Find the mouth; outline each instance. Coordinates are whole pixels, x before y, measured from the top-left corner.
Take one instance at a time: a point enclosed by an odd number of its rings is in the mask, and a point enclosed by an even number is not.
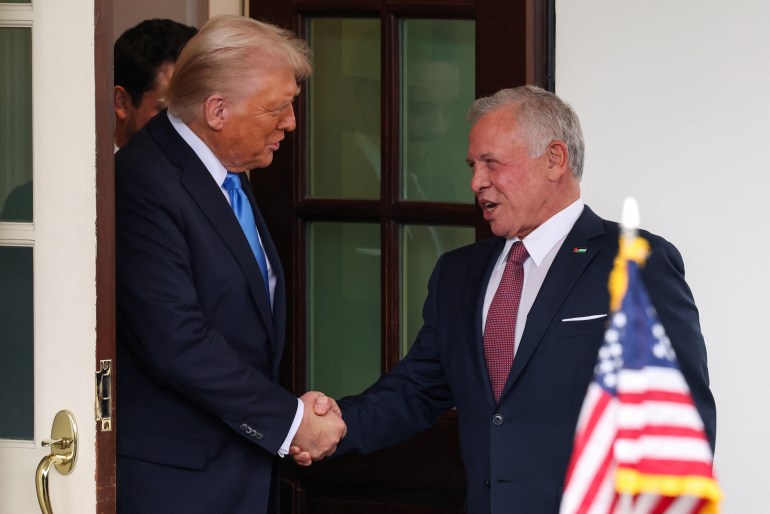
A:
[[[486,212],[492,212],[498,204],[490,201],[484,201],[480,200],[478,203],[485,213]]]
[[[269,144],[269,148],[273,151],[277,151],[278,150],[280,146],[280,142],[276,142],[270,145]]]

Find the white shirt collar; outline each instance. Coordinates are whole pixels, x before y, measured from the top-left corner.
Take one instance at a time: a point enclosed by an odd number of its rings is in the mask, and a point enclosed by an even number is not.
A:
[[[178,117],[167,111],[168,118],[174,128],[196,154],[212,176],[217,184],[221,186],[226,177],[227,171],[224,165],[218,159],[207,145]]]
[[[584,202],[580,198],[559,212],[554,215],[528,235],[522,241],[525,246],[530,257],[538,267],[546,256],[569,232],[572,228],[582,212],[584,207]],[[502,253],[503,256],[507,255],[510,248],[514,242],[519,240],[518,236],[507,240]],[[502,261],[504,264],[505,260],[503,257]]]

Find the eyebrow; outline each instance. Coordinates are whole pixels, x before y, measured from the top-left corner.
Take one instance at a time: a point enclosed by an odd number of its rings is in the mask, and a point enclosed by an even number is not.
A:
[[[482,154],[478,156],[478,160],[486,160],[492,158],[490,159],[495,159],[494,154],[488,152]],[[466,162],[469,166],[473,164],[473,162],[477,159],[472,159],[466,158]]]

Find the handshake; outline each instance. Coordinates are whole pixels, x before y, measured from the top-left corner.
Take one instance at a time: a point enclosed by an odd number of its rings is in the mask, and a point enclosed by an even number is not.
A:
[[[298,464],[304,466],[310,466],[313,461],[318,461],[334,453],[340,440],[345,437],[347,430],[346,425],[342,418],[342,413],[335,400],[319,392],[312,391],[304,394],[300,399],[304,405],[304,414],[300,425],[291,444],[290,453]]]

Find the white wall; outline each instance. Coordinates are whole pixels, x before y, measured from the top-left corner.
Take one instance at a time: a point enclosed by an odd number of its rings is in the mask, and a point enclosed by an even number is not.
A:
[[[244,14],[245,0],[113,0],[113,28],[115,41],[125,30],[134,26],[145,19],[158,18],[170,19],[191,26],[200,27],[210,17],[222,14]]]
[[[113,0],[113,35],[115,40],[126,30],[146,19],[156,18],[169,19],[191,26],[199,28],[208,18],[208,0]]]
[[[245,10],[247,2],[246,0],[208,0],[208,15],[211,17],[222,14],[238,14],[243,15],[248,14],[243,10]]]
[[[764,0],[558,0],[556,34],[556,92],[573,105],[582,121],[587,147],[583,197],[602,216],[619,220],[623,198],[631,194],[639,200],[643,227],[666,237],[681,249],[697,304],[708,349],[712,384],[718,411],[716,470],[726,495],[724,513],[766,513],[767,477],[766,460],[770,455],[770,409],[765,398],[770,390],[770,339],[764,329],[770,298],[766,259],[770,256],[770,163],[765,152],[770,146],[770,4]]]

